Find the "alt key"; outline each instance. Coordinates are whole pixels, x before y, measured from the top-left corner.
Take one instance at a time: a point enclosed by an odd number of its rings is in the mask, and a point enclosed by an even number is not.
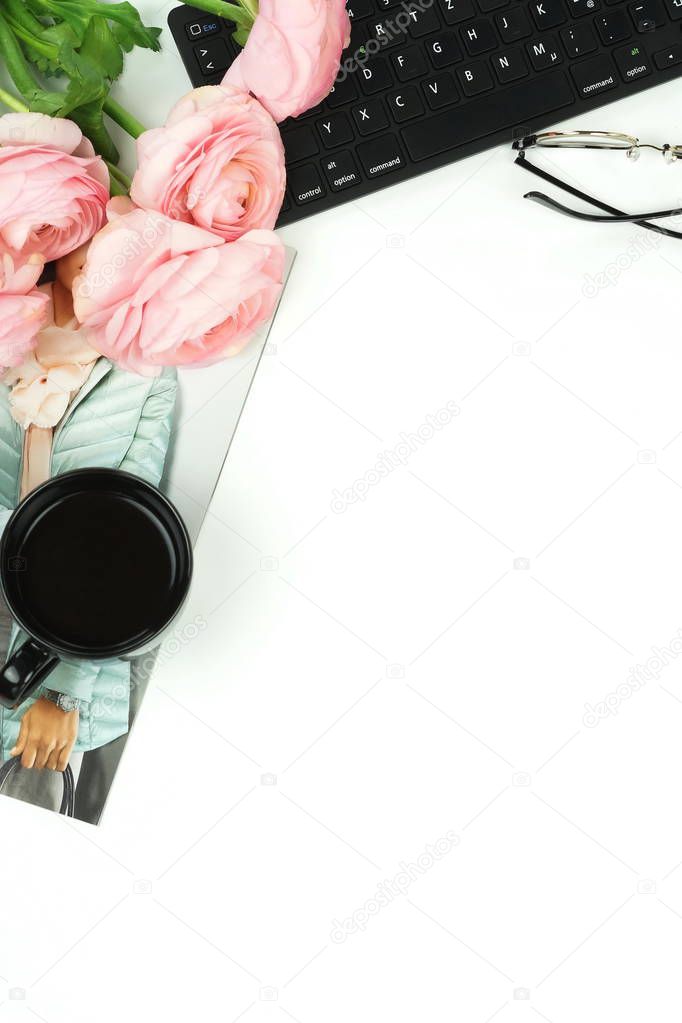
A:
[[[336,192],[341,191],[360,183],[361,179],[358,173],[353,157],[349,151],[343,151],[323,160],[323,167],[331,189]]]

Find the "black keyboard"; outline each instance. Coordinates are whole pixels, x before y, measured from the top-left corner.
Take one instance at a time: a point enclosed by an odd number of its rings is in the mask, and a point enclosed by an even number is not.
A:
[[[514,139],[571,117],[575,127],[608,130],[610,125],[584,116],[596,107],[682,74],[682,0],[348,0],[353,35],[332,93],[319,107],[281,125],[287,157],[288,189],[279,222],[282,226],[501,143],[511,144]],[[184,5],[170,12],[169,24],[193,85],[218,84],[239,50],[231,39],[233,24]]]

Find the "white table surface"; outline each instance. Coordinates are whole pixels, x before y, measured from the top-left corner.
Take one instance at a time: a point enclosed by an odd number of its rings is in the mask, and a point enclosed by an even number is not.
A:
[[[283,231],[300,256],[198,548],[197,585],[185,618],[205,621],[199,637],[161,667],[144,707],[100,831],[2,799],[4,924],[0,943],[0,1021],[39,1019],[60,1023],[143,1019],[321,1023],[386,1020],[538,1021],[678,1020],[682,913],[682,742],[682,658],[661,654],[682,628],[682,429],[680,319],[682,244],[646,236],[636,227],[589,227],[554,216],[520,198],[530,183],[498,149]],[[554,159],[585,185],[628,204],[681,203],[682,170],[651,157],[633,166],[618,158],[574,154]],[[148,124],[157,123],[187,83],[168,36],[164,56],[134,55],[117,96]],[[681,141],[680,81],[583,119],[580,126],[627,130],[661,141]],[[342,513],[332,510],[332,493],[352,487],[450,401],[461,412]],[[584,722],[585,707],[618,692],[608,719]],[[365,918],[364,929],[335,942],[334,921]],[[403,888],[382,907],[372,902],[381,883]],[[425,852],[451,831],[451,849],[435,861]],[[170,6],[146,2],[142,13],[161,24]],[[632,668],[649,664],[649,679],[633,685]],[[607,270],[613,283],[597,288],[591,282]]]

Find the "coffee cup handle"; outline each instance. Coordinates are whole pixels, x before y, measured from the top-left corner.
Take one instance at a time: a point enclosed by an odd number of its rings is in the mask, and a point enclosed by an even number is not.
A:
[[[29,639],[16,651],[0,670],[0,704],[13,709],[28,699],[57,664],[59,659],[52,651]]]

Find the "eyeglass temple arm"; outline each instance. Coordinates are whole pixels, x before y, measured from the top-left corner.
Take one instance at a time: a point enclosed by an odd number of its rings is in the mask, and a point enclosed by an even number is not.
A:
[[[682,234],[649,222],[647,218],[668,217],[682,214],[682,209],[649,214],[629,215],[589,195],[530,163],[522,150],[515,159],[516,164],[544,180],[579,199],[604,211],[608,216],[603,217],[580,213],[558,203],[541,193],[535,192],[527,193],[525,197],[563,214],[578,219],[593,222],[630,222],[666,236],[682,239]]]

